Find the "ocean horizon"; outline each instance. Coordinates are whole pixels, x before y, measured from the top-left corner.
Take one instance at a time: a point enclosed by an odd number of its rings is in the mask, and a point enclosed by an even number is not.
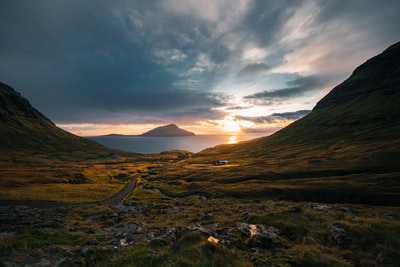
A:
[[[222,144],[232,144],[264,136],[267,134],[263,133],[247,133],[249,134],[227,135],[200,135],[190,136],[168,137],[155,137],[133,136],[119,135],[97,136],[84,137],[113,149],[118,149],[131,152],[146,154],[166,151],[171,150],[186,150],[195,153],[199,152],[207,148]]]

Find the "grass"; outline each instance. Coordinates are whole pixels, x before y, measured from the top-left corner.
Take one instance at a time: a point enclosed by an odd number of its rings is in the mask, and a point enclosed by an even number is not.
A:
[[[163,171],[145,178],[148,182],[148,187],[159,189],[165,195],[171,197],[180,197],[199,194],[216,197],[235,197],[245,199],[283,199],[301,201],[356,203],[365,203],[377,205],[400,205],[400,198],[398,197],[400,173],[396,171],[390,172],[379,171],[347,170],[340,169],[334,170],[309,170],[297,171],[293,170],[287,171],[281,169],[275,170],[267,167],[271,164],[264,164],[265,168],[261,168],[262,164],[255,166],[251,163],[242,161],[242,163],[230,166],[216,167],[206,163],[201,166],[197,163],[183,162],[164,169]]]
[[[157,198],[153,194],[151,198],[138,200],[134,198],[130,200],[139,210],[143,216],[136,216],[134,220],[154,226],[170,226],[181,227],[198,224],[210,229],[227,229],[237,222],[242,222],[276,227],[280,232],[278,241],[274,242],[272,248],[255,250],[247,243],[249,235],[240,231],[229,232],[229,237],[233,243],[229,246],[204,242],[207,236],[200,234],[193,234],[184,231],[177,235],[177,241],[171,242],[163,239],[153,242],[134,245],[120,253],[111,253],[104,260],[100,257],[103,266],[149,266],[353,266],[354,264],[362,266],[395,266],[400,254],[398,250],[400,237],[400,221],[387,218],[383,214],[399,214],[399,207],[386,207],[359,205],[332,204],[328,211],[313,209],[312,203],[304,202],[278,201],[267,200],[253,201],[230,198],[212,198],[205,200],[197,196],[189,196],[173,200],[167,199],[161,195]],[[345,230],[351,241],[342,247],[337,245],[331,231],[332,226],[338,226]],[[125,222],[132,222],[132,217],[128,216]],[[295,206],[299,211],[292,211]]]
[[[139,244],[121,253],[115,254],[108,258],[98,263],[98,266],[172,266],[191,266],[195,267],[222,266],[253,266],[250,262],[240,259],[236,252],[225,247],[212,244],[206,241],[203,236],[185,236],[178,240],[180,245],[169,244],[160,240],[144,244]]]
[[[94,202],[109,198],[116,194],[123,186],[123,184],[81,184],[77,185],[73,184],[38,184],[34,185],[30,185],[14,188],[9,188],[1,192],[0,193],[0,198],[10,200],[41,200],[71,203]]]
[[[109,198],[119,191],[129,179],[135,175],[158,164],[144,161],[130,162],[121,161],[117,162],[111,160],[108,161],[66,162],[62,164],[48,163],[18,163],[0,162],[0,200],[37,200],[67,202],[93,202]]]
[[[73,202],[90,202],[107,198],[119,190],[130,177],[139,173],[138,186],[126,201],[135,207],[136,211],[123,213],[117,220],[91,221],[87,217],[98,214],[107,216],[115,213],[114,208],[98,206],[69,208],[62,217],[66,227],[58,236],[49,231],[38,233],[30,227],[12,237],[2,236],[7,255],[24,253],[36,247],[48,247],[52,243],[78,248],[84,245],[93,246],[110,243],[110,238],[103,229],[120,224],[135,222],[156,227],[170,226],[180,230],[191,225],[201,225],[215,231],[225,231],[233,227],[238,222],[276,227],[280,230],[279,239],[268,249],[254,249],[247,233],[232,230],[228,235],[232,245],[212,244],[205,241],[206,236],[196,235],[181,231],[174,242],[164,239],[152,242],[142,242],[131,246],[118,253],[95,248],[86,256],[78,260],[81,265],[94,266],[187,266],[395,266],[399,257],[400,222],[385,214],[400,214],[398,206],[398,186],[399,172],[385,169],[368,171],[357,168],[345,168],[338,163],[347,160],[337,157],[351,148],[337,144],[330,149],[339,153],[330,159],[318,154],[311,157],[299,154],[294,148],[270,158],[262,157],[256,161],[251,158],[228,158],[232,164],[217,167],[210,164],[220,156],[200,155],[195,157],[175,152],[171,155],[153,154],[145,158],[56,163],[17,163],[1,162],[0,199],[15,199],[49,200]],[[333,225],[340,227],[351,237],[351,242],[342,247],[337,245],[331,231]],[[311,207],[314,202],[332,203],[332,208],[327,211],[316,210]],[[21,246],[15,244],[19,237],[22,241]],[[355,212],[346,212],[348,207]],[[300,208],[294,213],[293,208]]]
[[[22,231],[10,236],[5,235],[1,237],[4,250],[3,256],[18,254],[37,248],[44,248],[54,244],[70,246],[78,250],[83,246],[92,247],[91,252],[84,256],[81,263],[87,266],[350,266],[354,265],[365,266],[395,266],[400,255],[398,250],[400,237],[400,221],[387,216],[391,214],[400,214],[400,207],[362,205],[358,204],[331,204],[326,211],[313,208],[315,204],[311,202],[273,200],[267,196],[242,198],[230,196],[219,197],[211,194],[206,197],[196,194],[173,198],[153,190],[161,185],[167,188],[172,180],[151,175],[140,179],[140,183],[145,185],[144,189],[138,186],[126,202],[134,206],[137,211],[120,213],[118,221],[108,220],[89,220],[91,216],[113,216],[116,212],[113,208],[105,206],[75,207],[54,211],[51,216],[55,216],[64,223],[64,228],[55,231],[51,229],[39,231],[32,226],[28,226]],[[109,240],[106,229],[113,226],[132,222],[141,223],[155,228],[168,226],[176,228],[175,241],[160,237],[151,242],[141,242],[129,246],[121,252],[104,251],[101,244],[108,244]],[[223,232],[233,227],[238,222],[270,226],[279,229],[279,238],[269,249],[254,249],[249,242],[249,234],[239,230],[231,230],[226,234],[231,241],[230,245],[207,243],[205,234],[194,234],[183,229],[189,225],[201,225],[210,231]],[[352,241],[342,247],[337,245],[331,231],[332,226],[337,226],[345,230]],[[47,217],[43,214],[38,214],[36,218]]]
[[[65,233],[54,232],[34,230],[31,230],[18,234],[14,236],[10,236],[2,237],[2,241],[0,246],[2,253],[9,253],[13,251],[25,251],[33,249],[40,248],[52,245],[68,245],[75,246],[79,244],[78,238],[72,235]]]
[[[186,162],[173,166],[161,175],[153,175],[142,178],[141,183],[146,186],[137,190],[128,201],[143,206],[145,215],[143,221],[156,225],[189,225],[194,223],[227,227],[239,221],[255,224],[271,225],[281,230],[285,242],[269,251],[263,251],[254,256],[247,246],[236,247],[241,254],[241,258],[249,260],[256,266],[349,266],[355,265],[366,266],[393,266],[400,255],[397,250],[400,238],[400,222],[396,220],[386,219],[384,214],[399,214],[398,202],[398,183],[399,173],[359,173],[355,171],[322,171],[255,174],[236,174],[238,166],[231,166],[234,171],[230,172],[229,166],[222,168],[209,165],[201,165],[197,163],[193,166]],[[351,242],[342,248],[337,246],[330,229],[334,225],[343,228],[351,238]],[[309,203],[304,201],[314,201],[333,203],[329,212],[311,209]],[[300,207],[300,212],[293,212],[293,207]],[[154,191],[154,188],[160,189],[160,193]],[[378,204],[389,205],[384,208]],[[345,212],[351,209],[355,212]],[[196,173],[192,172],[194,166]]]

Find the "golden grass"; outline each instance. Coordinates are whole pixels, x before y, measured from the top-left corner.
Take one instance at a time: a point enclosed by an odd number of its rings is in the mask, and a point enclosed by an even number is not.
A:
[[[30,164],[10,163],[0,162],[0,200],[29,200],[52,201],[75,203],[84,202],[94,202],[106,199],[117,193],[131,177],[155,164],[144,162],[129,163],[124,162],[88,162],[56,164]]]
[[[53,201],[70,203],[95,202],[109,198],[116,194],[125,185],[121,184],[34,184],[32,185],[28,185],[21,187],[8,188],[0,191],[0,199],[13,200],[30,200]]]

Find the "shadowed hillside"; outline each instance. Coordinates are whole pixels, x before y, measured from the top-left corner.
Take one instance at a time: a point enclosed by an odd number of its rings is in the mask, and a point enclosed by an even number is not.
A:
[[[33,108],[29,102],[12,88],[0,82],[0,159],[17,161],[24,160],[32,161],[44,159],[65,160],[67,159],[76,160],[105,157],[113,151],[97,143],[74,135],[59,128],[47,118],[34,108]]]
[[[276,162],[281,168],[294,170],[311,168],[311,170],[328,169],[357,169],[377,171],[382,170],[400,170],[400,42],[387,49],[382,53],[359,66],[348,79],[336,87],[327,95],[319,101],[311,113],[271,136],[258,139],[236,145],[223,146],[207,149],[197,155],[198,158],[209,157],[227,158],[233,161],[240,161],[245,157],[258,161],[262,158],[268,162]]]
[[[311,113],[269,137],[264,137],[232,145],[221,145],[201,151],[163,175],[169,181],[175,180],[181,186],[172,188],[171,182],[165,185],[164,190],[174,192],[172,195],[189,195],[194,193],[245,198],[306,200],[310,201],[385,204],[399,204],[400,136],[400,42],[359,66],[348,79],[336,87],[318,103]],[[229,164],[222,166],[211,166],[215,160],[228,160]]]

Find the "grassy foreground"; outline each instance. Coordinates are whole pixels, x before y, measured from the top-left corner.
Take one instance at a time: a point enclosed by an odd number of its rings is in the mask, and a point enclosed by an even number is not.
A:
[[[217,166],[207,163],[192,163],[188,154],[183,162],[181,156],[158,155],[146,160],[130,160],[38,165],[3,165],[1,177],[10,177],[1,181],[1,198],[66,201],[71,202],[89,202],[112,196],[132,175],[141,174],[137,186],[124,207],[92,206],[79,206],[46,210],[0,208],[0,226],[6,234],[0,235],[0,259],[4,262],[25,262],[27,254],[35,254],[52,262],[63,255],[72,266],[396,266],[400,257],[400,209],[398,205],[370,205],[361,198],[334,200],[339,196],[357,194],[356,188],[362,187],[365,193],[382,191],[382,196],[394,194],[396,173],[352,174],[332,174],[319,177],[314,173],[301,177],[300,173],[270,174],[270,180],[264,175],[242,176],[233,171],[243,168],[243,162]],[[267,230],[267,234],[257,239],[243,225]],[[132,224],[139,225],[133,230],[119,230]],[[210,236],[219,239],[218,243],[207,241]],[[323,196],[325,201],[312,201]],[[11,218],[19,218],[14,224]]]
[[[178,151],[169,153],[168,155],[156,154],[141,157],[141,156],[113,159],[100,159],[75,162],[71,161],[56,161],[38,160],[26,162],[18,162],[0,161],[0,200],[32,200],[65,202],[70,203],[93,202],[109,198],[121,189],[128,180],[135,175],[146,172],[157,166],[176,160],[187,153]]]
[[[77,207],[47,211],[36,211],[34,221],[14,233],[0,236],[1,259],[18,261],[33,251],[42,257],[59,257],[59,251],[66,249],[79,252],[72,255],[74,266],[396,266],[399,257],[400,233],[399,208],[361,205],[335,204],[329,205],[317,203],[266,200],[262,201],[247,201],[231,198],[205,198],[195,195],[175,199],[167,197],[152,189],[137,188],[128,202],[135,210],[122,212],[112,207],[99,206],[89,207]],[[259,245],[254,241],[249,233],[237,227],[238,224],[260,225],[277,230],[275,238],[262,240]],[[141,226],[137,229],[120,234],[111,234],[122,227],[133,223]],[[343,243],[338,243],[334,232],[336,228],[344,230]],[[231,242],[214,244],[206,240],[211,236]],[[12,210],[0,210],[2,216],[14,214]],[[131,245],[121,246],[121,240],[127,240]],[[201,232],[187,230],[200,226]],[[57,219],[58,225],[50,220],[54,215]],[[19,214],[22,219],[26,216],[20,210]],[[42,217],[41,221],[35,217]]]

